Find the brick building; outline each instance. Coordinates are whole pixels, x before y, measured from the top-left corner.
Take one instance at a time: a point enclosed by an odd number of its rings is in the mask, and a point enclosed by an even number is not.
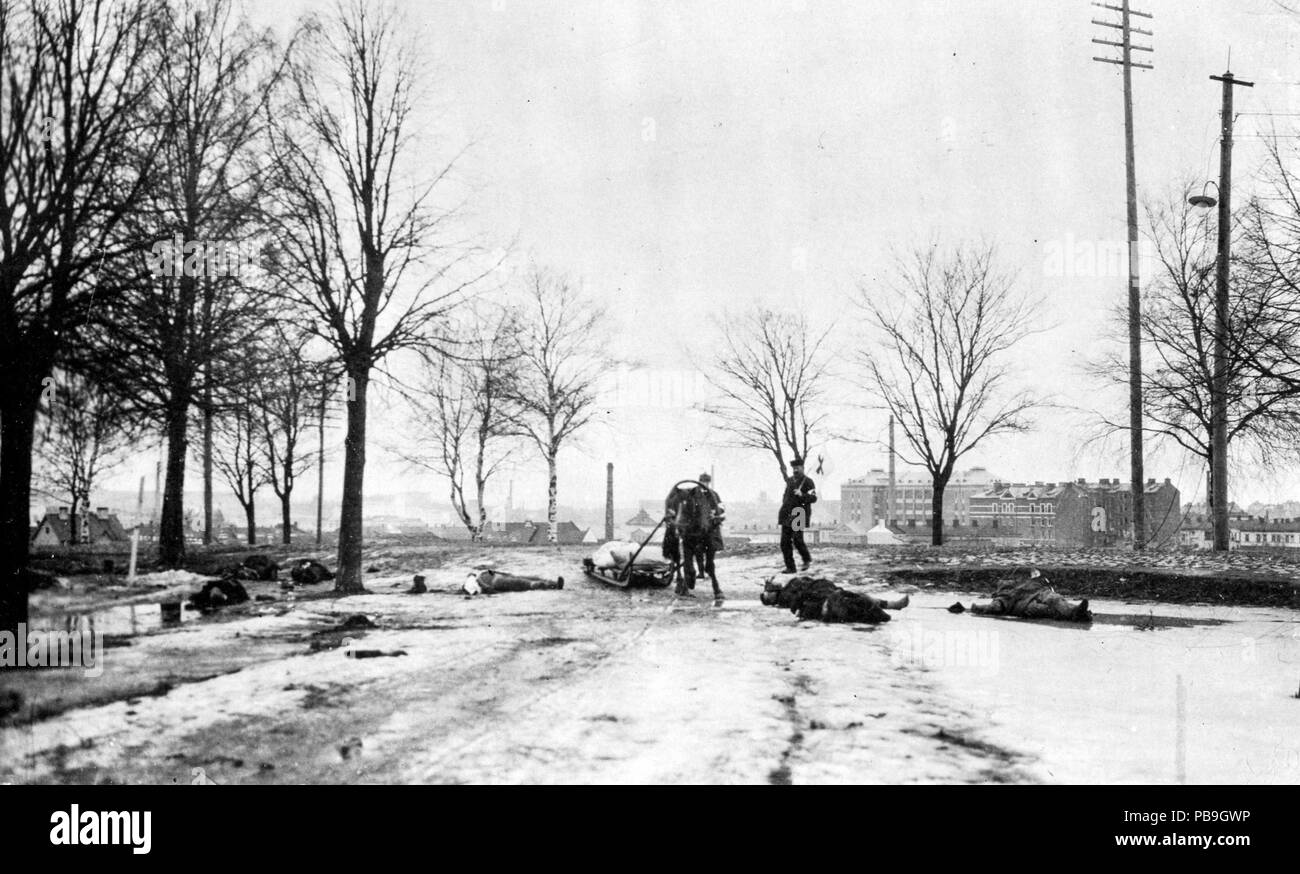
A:
[[[991,488],[970,498],[970,522],[973,527],[984,530],[990,536],[1027,543],[1048,543],[1056,541],[1056,510],[1066,486],[1040,482],[1032,484],[994,482]]]
[[[1042,543],[1088,547],[1125,545],[1132,539],[1132,498],[1129,484],[1115,479],[1102,479],[1093,484],[1081,479],[1072,482],[1021,484],[995,483],[992,489],[970,498],[971,526],[998,530],[997,537],[1027,544]],[[1148,546],[1157,547],[1176,544],[1181,520],[1178,489],[1167,479],[1161,484],[1150,478],[1144,488]]]

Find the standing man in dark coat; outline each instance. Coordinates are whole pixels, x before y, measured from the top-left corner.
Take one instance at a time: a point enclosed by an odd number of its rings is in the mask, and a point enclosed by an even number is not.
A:
[[[801,570],[807,571],[813,561],[804,540],[804,531],[810,523],[811,505],[817,501],[815,482],[804,473],[803,459],[796,457],[791,462],[792,474],[787,480],[778,519],[781,530],[780,545],[784,561],[784,573],[796,573],[793,553],[796,548],[803,562]]]

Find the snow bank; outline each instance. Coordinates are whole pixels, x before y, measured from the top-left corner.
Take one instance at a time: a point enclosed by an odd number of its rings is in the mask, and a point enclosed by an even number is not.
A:
[[[139,574],[130,582],[134,585],[165,586],[172,586],[186,584],[201,584],[215,577],[207,576],[180,569],[174,569],[146,574]]]

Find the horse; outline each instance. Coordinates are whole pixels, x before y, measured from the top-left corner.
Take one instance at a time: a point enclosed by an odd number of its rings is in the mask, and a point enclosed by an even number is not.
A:
[[[717,579],[714,562],[716,550],[715,536],[717,501],[712,492],[694,480],[686,480],[676,484],[666,500],[665,511],[672,530],[665,535],[664,555],[671,559],[670,535],[680,544],[680,560],[684,578],[679,581],[675,590],[679,596],[692,596],[697,573],[708,576],[712,584],[715,600],[722,600],[723,594]]]

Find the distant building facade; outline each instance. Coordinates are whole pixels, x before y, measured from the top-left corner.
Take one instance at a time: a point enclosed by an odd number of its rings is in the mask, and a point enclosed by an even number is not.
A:
[[[994,483],[992,488],[969,499],[971,526],[983,529],[995,538],[1030,545],[1039,543],[1087,547],[1124,545],[1132,540],[1132,492],[1129,484],[1115,479],[1101,479],[1093,483],[1080,479],[1073,482]],[[1181,519],[1179,492],[1168,478],[1162,484],[1150,478],[1144,487],[1147,545],[1153,547],[1178,545]]]
[[[488,542],[527,545],[541,545],[549,542],[549,525],[545,522],[535,523],[531,521],[523,522],[490,523],[483,533],[483,539]],[[557,523],[557,544],[582,544],[586,538],[587,530],[579,527],[571,521],[561,521]]]
[[[905,527],[908,522],[929,524],[931,520],[933,491],[933,483],[928,474],[920,475],[912,472],[896,476],[893,506],[888,508],[889,474],[882,469],[872,469],[866,475],[841,484],[840,519],[846,525],[858,524],[870,529],[882,520]],[[970,519],[970,501],[973,496],[987,491],[996,480],[985,468],[976,467],[964,472],[955,472],[944,490],[943,524],[967,525]]]
[[[1272,519],[1237,514],[1229,518],[1229,549],[1234,550],[1279,549],[1300,549],[1300,519],[1290,518]],[[1179,534],[1179,545],[1189,548],[1209,550],[1213,548],[1213,522],[1209,515],[1189,515],[1184,521]]]

